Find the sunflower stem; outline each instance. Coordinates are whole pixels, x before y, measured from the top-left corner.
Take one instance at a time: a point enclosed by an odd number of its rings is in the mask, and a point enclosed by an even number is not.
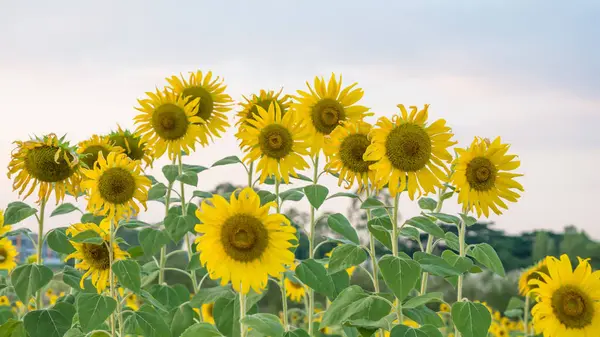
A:
[[[160,257],[159,270],[159,279],[158,284],[161,285],[164,283],[165,279],[165,269],[167,257],[166,251],[167,249],[166,244],[161,247]],[[165,216],[167,216],[169,210],[171,193],[173,188],[173,183],[169,183],[165,199]]]
[[[312,259],[314,258],[314,242],[316,225],[315,218],[315,209],[311,204],[310,209],[310,222],[309,245],[309,258]],[[314,337],[313,316],[315,305],[315,301],[314,290],[311,288],[309,288],[309,302],[308,315],[309,335]],[[318,177],[319,157],[317,153],[314,158],[313,162],[314,164],[313,181],[313,185],[316,185],[318,181]]]
[[[461,220],[459,226],[459,249],[460,257],[465,257],[466,253],[465,246],[466,246],[465,237],[466,232],[465,225],[464,221]],[[457,292],[457,302],[461,302],[463,297],[463,283],[464,275],[458,275]],[[461,337],[460,333],[455,325],[455,337]]]
[[[528,324],[529,318],[530,296],[528,293],[525,298],[524,315],[524,336],[527,337],[529,336]]]
[[[114,254],[113,249],[115,229],[114,226],[114,221],[112,218],[110,221],[109,246],[108,248],[109,252],[109,279],[110,291],[111,297],[117,301],[117,299],[113,271],[112,267],[113,267]],[[117,306],[117,311],[111,315],[110,323],[111,327],[111,336],[113,337],[117,336],[116,333],[116,317],[119,315],[118,310],[119,309]]]
[[[444,185],[444,187],[439,191],[438,198],[438,202],[436,207],[433,213],[438,213],[441,211],[444,199],[441,199],[448,187]],[[420,291],[421,295],[426,294],[427,290],[428,281],[429,273],[423,271],[421,281],[421,287]],[[431,254],[433,250],[433,243],[434,237],[429,233],[426,249],[425,251],[427,254]]]
[[[376,253],[375,246],[375,240],[373,234],[369,231],[370,243],[371,259],[373,279],[373,283],[375,292],[378,293],[380,292],[378,276],[378,270]],[[369,208],[366,213],[367,217],[367,223],[371,221],[372,215]],[[366,191],[368,199],[370,196],[370,191],[367,185]]]
[[[187,217],[187,209],[185,199],[185,185],[183,181],[180,181],[180,190],[181,200],[182,216]],[[188,260],[191,261],[193,254],[192,246],[191,242],[190,233],[186,233],[185,237],[188,254]],[[196,277],[196,271],[191,269],[190,273],[190,277],[192,282],[192,286],[195,294],[197,294],[198,290],[197,285],[198,285]],[[178,156],[178,171],[179,175],[183,175],[183,168],[182,157],[181,152]]]
[[[43,244],[44,216],[47,200],[45,196],[41,201],[40,208],[40,214],[38,218],[38,227],[37,252],[37,264],[43,265],[43,259],[42,252]],[[43,303],[42,290],[41,288],[38,292],[36,299],[36,308],[40,311],[43,307]]]
[[[252,183],[253,175],[253,167],[254,162],[250,162],[250,164],[248,170],[248,187],[252,188],[253,186],[253,181]]]
[[[241,337],[245,337],[247,336],[247,332],[245,327],[243,323],[242,322],[246,315],[246,295],[241,292],[239,293],[240,311],[240,322],[239,320]],[[242,288],[240,284],[240,289]]]
[[[392,250],[393,256],[397,257],[398,255],[398,215],[399,201],[400,193],[397,193],[394,199],[393,212],[392,217],[393,215],[392,224]]]
[[[287,297],[285,285],[285,272],[281,276],[280,286],[282,299],[283,321],[284,328],[286,332],[290,329],[289,328],[287,313]],[[281,213],[280,187],[280,181],[276,177],[275,182],[275,191],[277,210],[277,214]]]

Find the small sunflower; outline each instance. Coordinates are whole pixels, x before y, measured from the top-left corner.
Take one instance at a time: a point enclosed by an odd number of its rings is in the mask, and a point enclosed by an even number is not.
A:
[[[82,188],[87,191],[89,198],[88,209],[98,215],[106,216],[109,220],[115,218],[117,222],[123,218],[132,216],[132,212],[139,213],[138,201],[146,208],[146,202],[148,193],[151,183],[149,179],[141,174],[141,169],[138,163],[130,159],[123,153],[118,154],[111,151],[106,160],[100,152],[98,162],[94,169],[82,169],[83,173],[87,179],[82,184]]]
[[[137,295],[133,293],[129,293],[125,299],[126,306],[135,311],[139,310],[139,305]],[[123,288],[119,288],[118,291],[120,296],[123,298],[125,297],[125,291]]]
[[[532,310],[534,327],[537,334],[542,334],[546,337],[565,337],[596,336],[600,330],[600,271],[593,272],[588,260],[579,259],[578,267],[573,270],[569,257],[565,254],[558,259],[554,257],[547,257],[546,261],[549,274],[540,274],[542,279],[534,279],[529,281],[531,285],[536,286],[531,292],[537,295],[537,303]]]
[[[0,306],[10,306],[10,301],[8,297],[6,296],[0,296]]]
[[[251,288],[258,293],[262,292],[268,281],[268,276],[278,277],[285,269],[285,265],[291,265],[294,261],[294,254],[288,249],[294,246],[290,241],[296,240],[295,229],[286,217],[280,214],[269,214],[269,210],[277,205],[272,201],[261,207],[259,195],[249,187],[242,190],[237,197],[235,193],[231,194],[230,202],[218,195],[205,199],[195,214],[201,222],[194,229],[201,234],[196,240],[201,263],[206,266],[212,279],[221,279],[221,284],[225,285],[231,281],[233,288],[237,291],[246,294]]]
[[[76,251],[66,257],[65,261],[72,259],[76,259],[77,263],[74,267],[87,272],[82,276],[79,287],[84,288],[84,281],[89,275],[99,294],[106,288],[109,282],[110,272],[110,253],[108,248],[110,240],[110,233],[97,225],[92,223],[85,224],[76,224],[72,225],[67,229],[66,233],[73,237],[80,233],[91,230],[97,233],[104,240],[104,244],[81,243],[70,241]],[[127,252],[122,251],[117,243],[113,243],[113,262],[124,259],[128,256]]]
[[[80,161],[83,165],[82,166],[86,168],[93,169],[98,160],[99,154],[100,152],[105,157],[112,152],[120,153],[124,151],[123,148],[117,146],[106,136],[91,135],[93,136],[89,139],[81,142],[78,145],[77,153],[78,153],[80,157]]]
[[[252,94],[250,99],[244,96],[245,101],[238,104],[243,108],[237,115],[239,119],[236,125],[240,126],[245,124],[252,126],[246,121],[250,120],[254,120],[259,113],[257,107],[261,107],[265,110],[269,109],[270,105],[274,102],[280,106],[282,116],[286,114],[290,107],[291,101],[291,97],[288,95],[281,96],[283,88],[278,92],[276,93],[272,90],[266,91],[261,89],[259,95]]]
[[[18,190],[19,196],[24,194],[26,199],[39,185],[38,196],[38,201],[47,200],[54,190],[57,204],[64,199],[66,191],[73,195],[78,195],[80,178],[78,157],[74,149],[61,138],[60,140],[55,134],[50,134],[41,138],[37,138],[27,141],[16,141],[17,146],[12,154],[12,158],[8,166],[8,177],[16,176],[13,183],[13,190]]]
[[[324,152],[328,159],[325,169],[333,173],[339,174],[338,185],[341,186],[342,182],[346,182],[345,189],[351,189],[356,179],[360,192],[365,186],[369,187],[369,181],[373,182],[375,178],[375,171],[371,170],[370,166],[376,162],[372,161],[364,161],[363,156],[371,142],[368,135],[371,130],[371,125],[362,121],[355,122],[346,122],[336,127],[329,138],[325,140]]]
[[[29,255],[26,260],[28,264],[32,264],[37,262],[38,260],[38,254],[31,254],[33,255]]]
[[[388,183],[390,194],[393,196],[407,189],[409,198],[413,200],[416,193],[420,194],[434,193],[448,177],[449,172],[445,162],[449,162],[452,158],[447,149],[457,142],[450,141],[453,135],[442,118],[430,124],[427,122],[428,114],[428,104],[421,111],[415,106],[411,106],[410,115],[404,106],[400,104],[401,115],[394,116],[391,121],[385,117],[381,117],[377,123],[377,127],[371,131],[372,143],[367,149],[363,159],[377,162],[369,167],[375,171],[378,189]]]
[[[54,295],[54,292],[52,288],[48,288],[45,293],[45,296],[49,298],[49,297]]]
[[[212,303],[206,303],[201,306],[202,316],[203,321],[211,324],[215,324],[213,309],[214,311],[214,302],[210,302]]]
[[[309,93],[298,89],[299,96],[295,97],[296,102],[291,106],[298,111],[301,119],[310,121],[306,126],[309,131],[314,137],[311,146],[311,152],[313,155],[318,154],[323,147],[325,138],[329,136],[338,125],[344,121],[358,121],[371,114],[367,114],[369,108],[355,104],[363,97],[364,93],[361,88],[355,88],[357,82],[343,89],[342,90],[342,76],[337,81],[333,72],[328,83],[323,78],[315,77],[314,82],[314,90],[307,81]]]
[[[9,271],[13,269],[17,266],[16,259],[18,253],[15,247],[13,246],[12,241],[7,238],[0,238],[0,270],[7,270]]]
[[[475,209],[480,217],[482,212],[487,218],[490,209],[497,214],[502,214],[500,208],[509,209],[502,199],[512,202],[516,202],[520,195],[513,190],[524,191],[523,186],[513,179],[523,175],[509,172],[517,169],[520,165],[520,161],[515,160],[517,156],[506,154],[510,146],[502,143],[499,136],[492,142],[486,139],[476,138],[468,149],[456,149],[458,157],[455,161],[455,171],[453,175],[453,183],[459,191],[458,196],[458,202],[463,204],[464,212]]]
[[[305,295],[305,289],[303,284],[302,283],[298,283],[288,278],[285,278],[284,283],[284,284],[286,291],[287,297],[296,302],[301,302],[303,298]]]
[[[140,136],[133,134],[130,130],[122,129],[119,125],[117,131],[112,131],[108,136],[111,142],[124,149],[124,152],[129,158],[142,164],[142,162],[147,166],[152,166],[154,158],[153,157],[153,152],[146,142],[143,142]]]
[[[157,89],[155,93],[151,92],[147,92],[149,99],[137,100],[141,106],[135,108],[143,113],[134,118],[135,122],[138,126],[135,133],[141,135],[141,141],[153,148],[155,157],[159,158],[167,151],[170,159],[180,155],[182,151],[189,153],[195,149],[195,143],[204,136],[201,124],[205,122],[197,116],[195,109],[198,103],[198,98],[191,100],[189,96],[185,98],[178,96],[173,92],[167,91],[162,92]]]
[[[291,111],[282,116],[281,108],[276,102],[269,106],[268,111],[257,105],[258,114],[254,120],[246,121],[252,126],[246,126],[238,133],[242,148],[248,152],[244,159],[249,162],[259,161],[255,169],[261,172],[260,180],[262,184],[268,176],[274,175],[277,180],[283,179],[288,184],[290,175],[297,176],[296,170],[308,169],[308,165],[302,156],[308,154],[308,148],[310,141],[310,136],[304,123],[297,119],[297,115]]]
[[[4,211],[2,210],[0,210],[0,236],[4,236],[4,235],[12,230],[12,226],[8,225],[5,225],[4,220]]]
[[[540,273],[544,274],[548,274],[547,264],[545,259],[539,262],[535,265],[524,271],[521,275],[519,281],[519,288],[520,294],[524,296],[528,294],[535,286],[529,284],[529,280],[535,279],[542,280]]]
[[[448,304],[444,303],[441,303],[439,307],[439,311],[442,312],[447,313],[451,312],[451,308]]]
[[[201,121],[194,122],[201,126],[202,131],[200,137],[200,143],[204,146],[208,144],[208,138],[217,137],[229,127],[228,119],[225,113],[232,109],[232,100],[230,96],[224,93],[226,87],[220,77],[213,77],[211,70],[203,76],[202,71],[190,72],[189,79],[186,80],[182,74],[180,77],[174,76],[167,78],[173,92],[180,97],[187,99],[194,102],[193,107],[195,114]]]

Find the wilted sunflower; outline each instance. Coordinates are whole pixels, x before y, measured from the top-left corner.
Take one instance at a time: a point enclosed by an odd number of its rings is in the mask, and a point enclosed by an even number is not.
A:
[[[395,115],[391,121],[386,117],[382,117],[378,120],[377,125],[371,132],[372,143],[367,149],[363,159],[377,162],[369,167],[375,171],[378,188],[382,188],[387,183],[392,196],[407,189],[409,198],[413,200],[416,193],[420,194],[435,193],[436,187],[440,187],[447,178],[449,173],[445,162],[449,162],[452,158],[447,149],[457,142],[450,141],[453,135],[443,119],[428,124],[428,104],[421,111],[415,106],[411,106],[410,115],[404,106],[400,104],[401,115]]]
[[[323,148],[325,137],[328,137],[341,122],[362,120],[364,117],[372,114],[367,114],[368,108],[360,105],[354,105],[363,97],[364,91],[360,88],[353,88],[358,84],[355,83],[341,90],[342,84],[342,79],[341,75],[337,81],[333,72],[328,83],[322,78],[315,77],[314,82],[314,90],[307,81],[309,93],[298,89],[299,96],[294,97],[296,102],[291,106],[297,110],[301,119],[310,121],[307,125],[308,130],[314,136],[311,146],[311,152],[314,156]]]
[[[238,104],[243,108],[237,115],[239,119],[236,124],[240,126],[244,124],[248,125],[247,120],[254,120],[258,113],[257,106],[261,107],[265,110],[269,109],[270,105],[274,102],[278,104],[281,110],[283,117],[289,109],[291,102],[291,97],[288,95],[281,96],[283,89],[276,93],[272,90],[266,91],[261,88],[259,95],[252,94],[249,99],[243,95],[245,101]]]
[[[524,296],[527,295],[534,286],[530,286],[529,283],[530,280],[535,279],[541,280],[543,278],[539,273],[548,274],[548,270],[545,258],[535,265],[528,269],[523,272],[520,277],[519,282],[519,288],[520,294]]]
[[[497,214],[502,214],[500,208],[509,209],[503,199],[512,202],[516,202],[520,195],[513,190],[524,191],[523,186],[513,179],[523,175],[509,172],[516,169],[520,166],[520,161],[516,160],[517,155],[507,155],[510,146],[502,143],[499,136],[492,142],[486,139],[475,138],[470,147],[466,149],[456,149],[458,157],[455,161],[455,171],[453,175],[453,183],[459,191],[458,196],[458,202],[462,204],[465,211],[476,209],[478,217],[483,213],[487,218],[490,209]]]
[[[2,210],[0,210],[0,236],[4,236],[4,235],[12,230],[12,227],[9,225],[5,225],[4,220],[4,211]]]
[[[152,166],[153,160],[154,160],[152,150],[141,138],[140,136],[134,134],[127,129],[123,129],[118,125],[118,130],[111,132],[108,136],[111,142],[124,149],[124,152],[129,158],[142,164],[142,161],[147,166]]]
[[[8,177],[15,175],[13,187],[21,195],[26,191],[24,198],[29,197],[39,185],[38,201],[47,200],[54,189],[57,203],[63,200],[67,191],[73,195],[78,195],[80,178],[78,157],[74,148],[70,147],[69,143],[59,138],[53,133],[40,138],[36,138],[28,141],[16,141],[17,147],[12,154],[12,158],[8,166]]]
[[[325,169],[333,173],[339,174],[338,185],[341,186],[342,182],[346,182],[345,189],[351,189],[356,179],[359,191],[369,186],[369,181],[373,182],[375,177],[375,172],[369,168],[375,161],[366,161],[362,158],[371,141],[368,135],[371,130],[371,125],[362,121],[356,122],[345,122],[337,127],[331,134],[331,137],[325,140],[324,152],[328,159]]]
[[[600,271],[593,272],[588,260],[579,259],[578,267],[573,270],[569,257],[565,253],[559,259],[552,257],[547,257],[548,274],[543,274],[541,280],[534,279],[530,281],[531,285],[538,286],[530,291],[537,295],[537,303],[532,310],[534,327],[537,334],[542,334],[546,337],[566,337],[597,336],[600,329]]]
[[[157,89],[155,93],[151,92],[147,92],[149,99],[137,100],[141,106],[135,108],[143,113],[134,118],[137,125],[136,133],[141,135],[141,141],[146,143],[153,148],[155,157],[159,158],[166,152],[168,152],[168,157],[172,159],[180,155],[182,151],[189,153],[195,149],[195,144],[201,137],[205,137],[201,124],[205,122],[196,115],[196,107],[200,98],[191,100],[189,96],[185,98],[181,97],[170,91],[160,91]]]
[[[258,114],[254,120],[247,121],[250,125],[243,127],[238,136],[241,141],[241,146],[247,153],[244,159],[249,162],[259,161],[255,169],[261,172],[260,179],[261,184],[269,176],[274,175],[278,180],[283,179],[288,184],[290,175],[297,176],[296,170],[302,170],[309,167],[302,155],[308,155],[308,148],[310,141],[310,135],[303,121],[299,120],[295,113],[291,111],[282,116],[281,110],[278,104],[273,102],[268,111],[257,105]]]
[[[16,259],[18,253],[15,247],[13,246],[12,241],[7,238],[0,238],[0,270],[6,270],[10,271],[17,266]]]
[[[65,262],[71,259],[76,259],[77,263],[74,267],[87,272],[82,276],[79,287],[84,288],[84,281],[89,275],[99,294],[105,289],[109,283],[110,271],[110,253],[108,247],[110,243],[110,232],[101,228],[97,224],[90,223],[71,225],[65,232],[73,238],[77,235],[86,231],[94,231],[105,241],[101,244],[81,243],[70,241],[76,251],[66,257]],[[112,247],[113,251],[113,262],[119,260],[126,258],[129,254],[121,250],[118,244],[115,242]]]
[[[284,215],[278,214],[269,214],[269,210],[277,205],[273,201],[261,206],[258,194],[252,189],[248,187],[242,190],[237,197],[235,193],[231,194],[230,202],[218,195],[205,199],[195,214],[201,222],[194,229],[201,234],[196,240],[201,262],[207,269],[212,279],[220,279],[223,286],[231,281],[234,290],[247,294],[251,288],[260,294],[268,283],[268,276],[278,277],[285,269],[285,265],[291,265],[294,261],[294,255],[289,249],[294,245],[289,241],[296,240],[295,229]]]
[[[78,146],[77,152],[80,156],[80,161],[84,164],[86,168],[92,169],[96,163],[98,158],[100,152],[106,158],[107,155],[112,152],[120,153],[124,151],[124,149],[118,146],[113,142],[106,136],[93,135],[90,139],[80,142]]]
[[[213,309],[214,311],[214,302],[210,302],[212,303],[206,303],[201,306],[202,316],[203,321],[208,323],[213,324],[215,323]]]
[[[82,182],[82,188],[87,191],[89,197],[88,210],[94,214],[106,216],[108,220],[115,219],[115,223],[126,217],[130,217],[133,212],[138,213],[140,209],[137,203],[141,203],[146,209],[146,202],[148,193],[151,183],[149,179],[141,174],[141,169],[138,163],[130,159],[123,153],[118,154],[113,152],[108,155],[106,160],[100,152],[98,162],[94,169],[83,169],[82,171],[87,179]]]
[[[230,96],[224,93],[226,87],[223,82],[219,77],[213,77],[211,70],[203,76],[202,71],[191,72],[188,80],[183,77],[171,76],[167,80],[175,94],[194,102],[193,108],[196,116],[202,120],[194,123],[200,124],[202,132],[200,136],[200,141],[202,145],[208,145],[208,138],[217,137],[229,127],[228,119],[225,113],[232,109],[232,100]]]

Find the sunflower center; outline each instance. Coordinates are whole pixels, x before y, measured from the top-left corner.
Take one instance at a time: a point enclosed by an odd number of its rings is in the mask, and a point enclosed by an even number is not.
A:
[[[363,160],[363,156],[367,148],[370,144],[370,142],[366,134],[353,134],[346,137],[342,142],[340,146],[340,158],[344,166],[353,172],[360,173],[368,172],[370,165],[374,163],[374,161],[367,161]]]
[[[103,199],[113,204],[122,204],[131,200],[134,195],[136,187],[136,182],[134,177],[130,172],[123,168],[119,167],[108,168],[100,177],[98,184],[99,192]]]
[[[268,232],[260,220],[253,216],[245,214],[236,214],[226,220],[221,230],[221,240],[227,255],[233,259],[240,262],[249,262],[260,258],[262,254],[266,249],[268,245]]]
[[[92,268],[100,270],[106,270],[110,268],[110,254],[106,243],[98,245],[87,243],[83,243],[82,248],[84,259]]]
[[[211,95],[208,91],[201,87],[191,87],[184,89],[182,93],[183,97],[191,97],[190,102],[197,98],[200,98],[200,103],[194,108],[197,109],[196,115],[206,121],[210,119],[212,115],[214,107],[214,103],[213,99]]]
[[[87,165],[88,168],[93,168],[98,159],[99,155],[101,151],[105,159],[110,152],[110,151],[104,147],[99,145],[95,145],[87,148],[86,149],[82,154],[84,155],[81,159],[82,162]]]
[[[583,291],[577,287],[568,285],[564,285],[555,291],[551,299],[553,311],[560,322],[570,329],[581,329],[591,324],[594,316],[594,303],[590,297]]]
[[[302,289],[303,287],[303,285],[290,280],[289,285],[291,288],[296,289]]]
[[[58,148],[58,147],[46,145],[29,150],[25,159],[25,165],[27,172],[40,181],[45,182],[60,182],[70,177],[74,172],[70,165],[64,158],[64,151]],[[60,150],[61,152],[57,160],[55,162],[55,154]],[[70,153],[68,157],[72,160],[74,159]]]
[[[279,159],[283,158],[291,152],[293,144],[293,139],[291,134],[288,129],[281,125],[277,124],[270,124],[262,129],[259,138],[259,143],[262,153],[272,158]]]
[[[337,100],[326,98],[317,102],[312,108],[312,121],[314,126],[318,132],[328,135],[332,132],[339,123],[345,119],[345,111],[342,105]]]
[[[154,112],[152,116],[152,125],[156,133],[162,138],[168,140],[175,140],[181,138],[186,134],[189,124],[187,116],[184,110],[175,104],[168,103],[158,107]]]
[[[393,167],[405,172],[414,172],[423,168],[430,161],[432,147],[430,138],[426,131],[421,126],[410,123],[406,123],[392,129],[387,137],[385,145],[386,149],[386,154]]]
[[[467,180],[471,188],[478,191],[485,191],[489,190],[493,188],[495,184],[497,170],[494,164],[488,159],[484,157],[476,157],[471,160],[467,166],[466,173]]]
[[[6,261],[8,256],[8,252],[4,248],[0,248],[0,263],[2,263]]]
[[[131,135],[117,134],[112,134],[109,138],[115,145],[125,149],[125,152],[128,157],[133,160],[142,160],[145,154],[144,150],[145,148],[145,144],[140,142],[140,138]]]
[[[249,110],[246,116],[247,119],[251,120],[255,120],[255,116],[259,115],[258,109],[257,107],[259,106],[265,110],[268,111],[269,107],[274,100],[272,99],[265,99],[263,100],[258,100]],[[283,115],[283,110],[282,113]]]

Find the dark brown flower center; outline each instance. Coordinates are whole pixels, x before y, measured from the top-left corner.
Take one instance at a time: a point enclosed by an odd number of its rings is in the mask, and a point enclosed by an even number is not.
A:
[[[253,261],[261,257],[268,245],[269,239],[267,230],[259,219],[253,216],[245,214],[236,214],[227,219],[223,225],[221,231],[221,239],[225,252],[233,259],[240,262],[248,262]]]
[[[363,160],[363,156],[367,148],[370,144],[370,142],[366,134],[353,134],[346,137],[342,142],[340,146],[340,159],[345,167],[351,171],[357,173],[363,173],[368,172],[370,165],[374,163],[374,161],[367,161]]]
[[[195,87],[191,87],[184,89],[182,94],[184,98],[191,97],[189,100],[192,101],[197,98],[200,98],[200,102],[198,104],[195,108],[196,112],[196,116],[202,118],[206,123],[210,119],[213,113],[214,106],[214,102],[211,94],[207,90],[202,87],[197,86]]]
[[[346,117],[344,107],[336,100],[328,98],[324,98],[317,102],[312,108],[312,122],[317,131],[328,136]]]
[[[107,246],[107,242],[98,245],[86,243],[83,243],[82,247],[84,259],[90,266],[96,269],[101,270],[108,270],[110,267],[110,254]]]
[[[189,123],[188,118],[184,110],[180,107],[174,104],[169,103],[160,106],[155,110],[152,116],[152,125],[156,133],[162,138],[168,140],[176,140],[181,138],[186,135]]]
[[[394,168],[398,169],[405,172],[416,172],[426,166],[430,159],[432,147],[430,138],[426,131],[419,125],[410,123],[406,123],[396,127],[390,131],[385,143],[386,149],[386,155]]]
[[[564,285],[555,291],[551,299],[553,311],[559,321],[569,329],[582,329],[592,324],[595,312],[594,303],[587,293],[575,286],[568,285]]]
[[[484,157],[475,157],[467,164],[466,175],[469,186],[473,189],[479,191],[487,191],[493,188],[495,184],[497,169],[493,163],[488,159]]]
[[[40,181],[50,183],[64,181],[73,175],[74,170],[64,158],[64,152],[58,147],[46,145],[29,150],[25,159],[25,166],[29,174]],[[55,161],[55,154],[60,150],[61,152]],[[67,156],[73,161],[74,157],[69,153]]]
[[[100,177],[98,184],[99,192],[103,199],[113,204],[122,204],[128,202],[133,198],[136,188],[136,182],[134,177],[130,172],[123,168],[120,167],[108,168]]]
[[[293,139],[289,130],[280,124],[270,124],[261,130],[259,137],[259,144],[262,153],[271,158],[280,159],[286,156],[291,152],[293,145]]]

